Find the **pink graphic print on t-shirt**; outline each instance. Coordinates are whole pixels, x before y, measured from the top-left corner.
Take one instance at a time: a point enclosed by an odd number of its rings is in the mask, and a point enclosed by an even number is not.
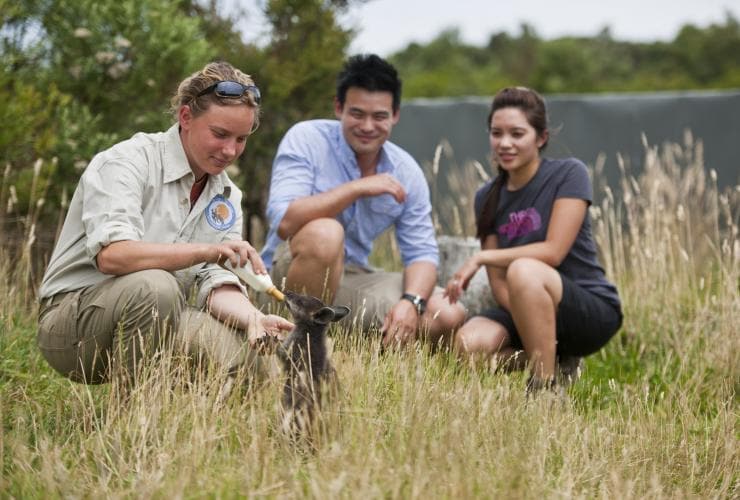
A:
[[[541,219],[540,215],[534,207],[509,214],[509,222],[499,227],[498,232],[500,236],[505,236],[510,240],[517,237],[525,236],[533,231],[538,230],[541,226]]]

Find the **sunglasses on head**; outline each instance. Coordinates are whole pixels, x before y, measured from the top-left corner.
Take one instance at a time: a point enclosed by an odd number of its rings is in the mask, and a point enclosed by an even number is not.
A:
[[[245,93],[249,93],[252,97],[258,106],[261,102],[261,94],[257,86],[253,85],[246,85],[233,81],[220,81],[201,91],[196,97],[197,98],[212,92],[218,97],[223,98],[237,99],[242,97]]]

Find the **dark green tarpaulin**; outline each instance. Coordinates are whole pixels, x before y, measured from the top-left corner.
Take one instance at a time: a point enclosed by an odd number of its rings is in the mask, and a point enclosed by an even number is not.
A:
[[[621,153],[631,173],[636,176],[642,168],[645,154],[642,138],[644,133],[649,145],[654,146],[667,142],[683,144],[686,131],[690,130],[694,138],[703,142],[706,168],[717,171],[720,190],[740,183],[740,90],[709,92],[682,92],[544,96],[547,102],[553,134],[545,154],[553,157],[576,156],[592,167],[601,153],[605,155],[604,174],[609,185],[616,189],[620,175],[617,162],[617,153]],[[446,138],[453,148],[455,161],[460,164],[474,158],[490,169],[486,119],[492,97],[471,97],[450,99],[416,99],[402,104],[401,119],[393,131],[392,140],[409,151],[420,163],[431,163],[437,143]]]

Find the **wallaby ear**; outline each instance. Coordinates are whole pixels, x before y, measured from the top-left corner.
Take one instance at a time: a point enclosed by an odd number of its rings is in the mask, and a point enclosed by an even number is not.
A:
[[[335,315],[334,311],[331,307],[325,306],[312,314],[312,319],[317,323],[324,325],[334,320]]]
[[[335,306],[337,307],[333,307],[334,317],[332,321],[336,321],[335,322],[340,320],[350,313],[351,311],[348,307],[344,306]]]
[[[346,316],[351,311],[347,306],[340,306],[332,307],[326,306],[323,307],[313,314],[313,320],[320,324],[327,324],[330,322],[335,322],[340,320]]]

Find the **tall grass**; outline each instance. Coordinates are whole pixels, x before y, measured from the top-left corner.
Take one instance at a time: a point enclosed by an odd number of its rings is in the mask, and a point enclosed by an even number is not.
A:
[[[633,178],[625,169],[618,196],[610,189],[592,212],[597,241],[610,277],[617,282],[625,304],[624,330],[603,350],[587,359],[585,371],[563,404],[524,398],[522,374],[507,375],[470,368],[445,352],[431,353],[423,346],[400,353],[378,354],[378,337],[362,338],[355,329],[335,329],[335,362],[342,384],[342,396],[325,411],[323,436],[315,453],[307,454],[295,449],[277,433],[279,380],[245,388],[218,411],[213,408],[220,380],[205,374],[195,381],[176,358],[153,365],[125,403],[116,386],[77,386],[52,373],[35,348],[35,306],[23,299],[33,292],[17,281],[18,262],[0,258],[0,322],[2,326],[0,372],[0,497],[249,497],[390,498],[462,497],[737,498],[740,493],[740,455],[738,451],[738,330],[740,320],[738,219],[740,208],[740,188],[719,194],[711,169],[707,174],[701,160],[701,144],[688,137],[684,145],[646,146],[645,174]],[[454,212],[443,201],[457,207],[462,235],[472,191],[446,199],[437,191],[438,220]],[[458,175],[478,179],[468,189],[478,187],[480,166],[462,165]]]

